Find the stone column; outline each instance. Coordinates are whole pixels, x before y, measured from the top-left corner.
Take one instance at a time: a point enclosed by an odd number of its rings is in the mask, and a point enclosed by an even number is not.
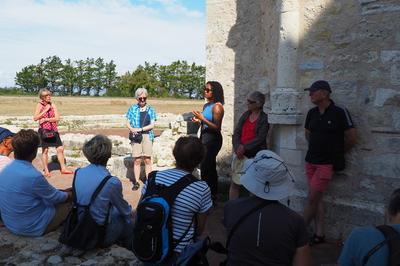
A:
[[[234,108],[235,86],[234,82],[235,64],[235,53],[233,49],[227,46],[229,38],[230,31],[236,22],[237,16],[237,11],[236,0],[207,0],[206,10],[207,14],[206,43],[207,43],[206,52],[206,81],[212,80],[219,81],[222,85],[224,89],[225,104],[224,109],[225,112],[222,127],[223,141],[223,145],[218,157],[219,175],[225,176],[229,173],[225,171],[228,167],[232,149],[231,142],[231,138],[234,125]]]
[[[299,28],[300,20],[298,0],[280,0],[277,5],[279,16],[279,40],[277,64],[277,78],[276,87],[271,94],[271,110],[269,113],[269,122],[274,125],[274,131],[272,145],[274,150],[278,152],[286,162],[299,170],[302,166],[303,162],[303,156],[302,151],[298,149],[296,140],[298,125],[303,123],[303,117],[301,114],[301,94],[298,88],[298,77],[297,73],[299,37],[300,30]]]

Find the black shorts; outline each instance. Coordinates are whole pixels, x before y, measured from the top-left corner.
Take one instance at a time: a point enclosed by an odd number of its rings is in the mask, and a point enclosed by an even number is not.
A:
[[[39,133],[40,141],[39,147],[45,148],[50,147],[56,147],[63,146],[63,144],[60,137],[59,132],[55,132],[55,137],[54,137],[50,139],[43,139],[41,134],[40,133],[41,129],[39,129]]]

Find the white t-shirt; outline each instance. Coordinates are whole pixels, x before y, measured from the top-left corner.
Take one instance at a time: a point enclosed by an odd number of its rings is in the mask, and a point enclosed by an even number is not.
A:
[[[4,169],[6,165],[7,165],[12,161],[8,156],[0,155],[0,172]]]

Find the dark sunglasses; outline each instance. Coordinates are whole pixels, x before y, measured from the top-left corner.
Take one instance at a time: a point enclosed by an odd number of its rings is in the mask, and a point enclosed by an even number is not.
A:
[[[247,99],[247,102],[250,104],[255,104],[257,102],[252,100]]]
[[[208,88],[204,88],[204,92],[208,93],[213,91],[213,90]]]
[[[138,100],[142,102],[145,102],[147,99],[147,97],[139,97]]]

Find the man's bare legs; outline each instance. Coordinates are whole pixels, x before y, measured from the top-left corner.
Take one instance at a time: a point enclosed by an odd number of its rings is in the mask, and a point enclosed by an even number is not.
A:
[[[134,172],[135,182],[139,182],[137,181],[140,180],[141,169],[142,157],[137,157],[135,158],[134,159]]]
[[[324,226],[324,217],[325,215],[324,210],[324,206],[322,198],[321,197],[321,201],[319,202],[317,211],[316,216],[314,220],[315,221],[316,235],[319,236],[323,236],[325,235]]]
[[[315,234],[311,240],[310,244],[323,242],[324,236],[324,216],[323,201],[322,203],[323,197],[323,193],[312,188],[310,188],[311,190],[308,197],[305,207],[304,212],[304,219],[307,227],[313,219],[315,222]]]
[[[145,176],[146,174],[144,182],[147,180],[149,174],[152,170],[152,161],[151,157],[150,157],[144,156],[146,157],[142,157],[144,158],[145,168]]]

